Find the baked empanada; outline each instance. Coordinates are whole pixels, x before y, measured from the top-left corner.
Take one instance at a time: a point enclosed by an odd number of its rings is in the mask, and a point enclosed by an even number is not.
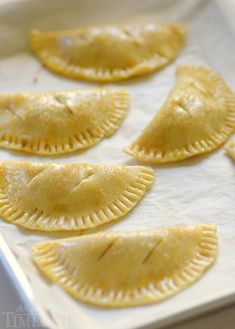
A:
[[[225,146],[225,150],[226,154],[230,156],[234,161],[235,159],[235,140],[228,142]]]
[[[141,24],[98,26],[85,27],[67,31],[45,32],[33,31],[31,34],[31,43],[32,49],[46,67],[55,72],[72,78],[89,80],[94,81],[112,81],[126,79],[130,77],[145,74],[156,70],[166,65],[177,56],[184,43],[185,33],[185,29],[182,25],[174,23],[170,24],[143,23]]]
[[[97,143],[102,139],[111,135],[117,130],[124,118],[129,104],[129,97],[127,91],[123,90],[112,90],[97,89],[93,90],[74,90],[36,93],[4,94],[0,94],[0,147],[8,148],[22,151],[40,154],[57,154],[70,152],[87,148]]]
[[[124,232],[120,231],[114,232],[104,232],[72,238],[45,242],[33,245],[33,258],[38,266],[49,279],[59,284],[70,294],[83,301],[104,306],[120,307],[146,304],[160,301],[174,294],[187,287],[199,278],[215,259],[217,247],[216,228],[210,225],[199,225],[197,226],[179,226],[166,228]]]
[[[2,161],[0,164],[0,215],[6,220],[17,225],[33,230],[53,231],[64,230],[82,230],[94,227],[111,221],[126,215],[136,204],[141,199],[153,182],[154,173],[151,168],[140,166],[107,166],[84,164],[69,164],[35,163],[11,161]]]
[[[176,85],[169,95],[164,105],[135,141],[125,151],[137,159],[148,162],[165,162],[178,161],[202,153],[211,151],[221,145],[233,133],[235,126],[235,98],[233,94],[221,77],[206,68],[194,66],[182,66],[177,69],[177,78]]]

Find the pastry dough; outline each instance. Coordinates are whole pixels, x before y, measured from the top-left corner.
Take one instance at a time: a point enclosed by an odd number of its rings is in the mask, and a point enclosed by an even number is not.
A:
[[[127,91],[123,90],[119,90],[113,91],[101,89],[89,90],[75,90],[37,93],[3,94],[0,95],[0,147],[41,154],[54,154],[65,153],[83,149],[91,146],[99,142],[100,140],[113,134],[124,119],[128,107],[129,99]]]
[[[145,74],[156,70],[166,65],[176,57],[184,44],[185,30],[182,25],[174,23],[170,24],[143,23],[141,24],[98,26],[85,27],[73,30],[52,32],[45,32],[33,31],[31,34],[31,43],[32,49],[46,67],[55,72],[73,78],[95,81],[112,81],[126,79],[130,77]]]
[[[86,302],[106,306],[130,306],[158,302],[174,294],[187,287],[199,278],[215,259],[217,247],[216,231],[214,226],[206,225],[180,226],[166,228],[124,232],[106,232],[60,240],[54,240],[33,245],[33,258],[37,265],[49,279],[59,284],[71,295]]]
[[[226,154],[230,156],[234,161],[235,159],[235,140],[228,142],[225,146],[225,150]]]
[[[17,225],[33,230],[53,231],[64,230],[82,230],[94,227],[111,221],[126,215],[136,204],[141,199],[153,182],[154,174],[151,168],[139,166],[106,166],[83,164],[63,164],[35,163],[11,161],[2,161],[0,164],[0,215],[6,220]]]
[[[153,162],[165,162],[178,161],[202,153],[211,151],[221,145],[233,133],[235,126],[235,97],[221,77],[206,68],[194,66],[182,66],[177,69],[177,77],[176,86],[171,92],[162,108],[129,148],[125,149],[127,153],[142,161]]]

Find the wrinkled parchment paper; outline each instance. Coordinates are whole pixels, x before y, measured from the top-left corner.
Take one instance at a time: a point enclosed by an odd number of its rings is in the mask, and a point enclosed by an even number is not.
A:
[[[193,1],[119,0],[46,1],[42,0],[29,1],[2,2],[0,8],[0,92],[26,91],[84,87],[94,88],[96,84],[74,81],[55,75],[42,68],[39,62],[29,51],[27,38],[31,28],[50,29],[81,26],[81,25],[143,19],[184,22],[188,29],[187,45],[175,62],[160,71],[142,78],[108,85],[107,88],[126,87],[131,95],[131,107],[125,120],[118,131],[110,138],[104,140],[84,153],[50,158],[26,155],[22,153],[0,150],[0,159],[20,159],[30,161],[75,162],[86,162],[110,165],[133,165],[138,164],[121,150],[133,140],[161,106],[175,82],[175,69],[178,64],[198,64],[207,65],[222,75],[235,92],[235,46],[233,32],[226,17],[215,1],[197,0]],[[107,329],[127,329],[140,327],[153,322],[160,324],[172,322],[179,316],[191,314],[208,302],[218,303],[218,298],[235,296],[235,264],[234,260],[235,248],[235,164],[224,155],[223,147],[211,153],[174,164],[153,166],[157,177],[153,187],[129,215],[121,221],[99,228],[105,230],[110,230],[168,226],[184,223],[189,224],[212,223],[218,225],[219,251],[216,263],[201,280],[181,293],[159,304],[125,309],[103,309],[83,304],[69,296],[58,286],[47,281],[34,266],[31,259],[31,245],[35,242],[65,236],[61,234],[44,234],[28,232],[0,220],[0,230],[19,262],[31,285],[35,299],[34,304],[40,308],[44,318],[51,323],[51,328],[62,329]],[[52,313],[53,321],[49,319],[48,313]]]

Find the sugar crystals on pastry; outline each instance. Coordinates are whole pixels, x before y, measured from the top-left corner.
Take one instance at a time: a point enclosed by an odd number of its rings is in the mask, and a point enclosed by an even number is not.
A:
[[[48,69],[68,77],[96,81],[112,81],[126,79],[134,76],[141,75],[152,72],[166,65],[176,57],[183,46],[185,35],[185,28],[180,24],[175,23],[163,24],[152,22],[147,23],[125,24],[103,26],[93,26],[61,31],[47,32],[33,31],[31,34],[31,45],[34,52]]]
[[[129,97],[127,91],[123,90],[88,89],[81,89],[79,90],[56,91],[50,92],[40,92],[9,94],[0,94],[0,147],[26,152],[49,155],[66,153],[87,148],[96,144],[102,139],[112,135],[119,127],[126,114],[129,103]]]
[[[182,160],[186,158],[213,150],[225,142],[234,131],[235,127],[235,96],[221,77],[209,69],[196,66],[182,66],[177,69],[177,78],[175,86],[160,110],[133,143],[124,150],[138,160],[149,162],[170,162]]]
[[[83,230],[101,225],[122,217],[128,213],[143,197],[152,184],[154,177],[154,173],[151,168],[140,166],[109,166],[75,163],[60,164],[48,163],[34,163],[19,161],[0,161],[0,214],[2,218],[16,225],[20,226],[33,230],[52,231],[75,230]]]
[[[105,232],[66,239],[50,241],[39,243],[33,245],[33,259],[41,271],[51,280],[59,284],[70,294],[76,298],[86,302],[107,307],[124,307],[158,302],[177,293],[199,279],[202,275],[213,263],[217,252],[217,240],[215,227],[211,225],[205,225],[189,226],[184,225],[166,228],[128,231]]]

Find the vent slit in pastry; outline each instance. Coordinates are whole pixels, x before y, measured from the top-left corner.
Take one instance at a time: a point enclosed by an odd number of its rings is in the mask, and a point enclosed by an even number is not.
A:
[[[20,226],[33,230],[53,231],[64,230],[82,230],[98,226],[124,216],[137,204],[151,186],[154,176],[153,170],[147,167],[137,166],[106,166],[83,164],[60,164],[34,163],[11,161],[0,161],[0,214],[2,218]]]
[[[112,247],[118,238],[116,238],[112,240],[105,248],[98,257],[97,259],[100,260],[105,256]]]
[[[235,126],[235,97],[222,78],[208,69],[202,67],[192,66],[182,66],[177,69],[177,79],[175,87],[170,93],[164,105],[135,141],[124,151],[139,160],[149,162],[170,162],[182,160],[192,156],[210,151],[218,147],[227,140],[230,135],[234,132]]]
[[[129,99],[127,91],[123,90],[109,90],[98,89],[94,90],[82,90],[34,93],[8,94],[0,94],[0,147],[38,154],[46,154],[50,155],[70,152],[87,148],[96,144],[101,140],[112,135],[119,127],[125,116],[128,107]]]
[[[31,34],[31,43],[32,49],[46,67],[55,72],[71,78],[82,79],[94,81],[112,81],[125,79],[135,76],[152,72],[166,65],[176,57],[183,46],[184,42],[185,30],[183,26],[179,24],[169,24],[143,23],[145,24],[114,25],[99,27],[86,27],[68,31],[46,32],[33,31]]]
[[[158,302],[177,293],[199,279],[202,275],[214,261],[217,249],[217,240],[215,227],[211,225],[188,226],[182,225],[174,227],[156,229],[129,231],[105,232],[66,239],[50,241],[39,243],[33,245],[33,258],[38,267],[50,280],[59,284],[70,294],[76,298],[86,302],[108,307],[124,307]]]
[[[147,262],[150,258],[154,252],[157,247],[162,241],[157,241],[154,246],[150,249],[150,252],[149,250],[146,256],[145,256],[142,262],[143,264]]]

